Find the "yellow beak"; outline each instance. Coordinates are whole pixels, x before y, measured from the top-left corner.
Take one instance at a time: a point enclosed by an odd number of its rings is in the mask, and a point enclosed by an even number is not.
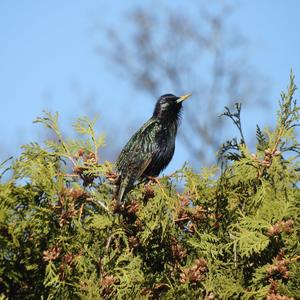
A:
[[[191,93],[181,96],[180,97],[177,101],[177,103],[179,103],[186,100],[187,99],[193,94]]]

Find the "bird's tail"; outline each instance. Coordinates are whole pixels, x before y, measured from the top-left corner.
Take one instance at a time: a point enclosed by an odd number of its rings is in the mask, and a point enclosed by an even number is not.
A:
[[[126,186],[125,186],[122,184],[121,184],[118,191],[117,197],[117,201],[118,203],[122,203],[123,198],[125,194]]]
[[[123,176],[121,175],[120,174],[118,187],[115,194],[115,198],[119,204],[123,202],[125,196],[128,191],[128,189],[130,182],[130,178],[126,177],[128,176]]]
[[[124,199],[126,195],[133,187],[134,181],[135,181],[135,177],[124,176],[120,175],[120,182],[116,191],[115,196],[116,194],[115,199],[120,203],[124,202]]]

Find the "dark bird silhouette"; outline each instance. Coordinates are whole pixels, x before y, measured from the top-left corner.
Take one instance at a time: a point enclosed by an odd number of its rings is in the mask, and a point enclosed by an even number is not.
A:
[[[116,169],[119,175],[117,186],[116,195],[118,202],[121,202],[126,194],[132,189],[136,181],[145,180],[149,177],[156,177],[169,163],[173,156],[175,148],[175,140],[180,119],[180,114],[182,107],[182,102],[191,96],[191,93],[180,97],[170,94],[165,94],[160,97],[157,102],[152,116],[131,138],[124,147],[119,156],[116,163]]]

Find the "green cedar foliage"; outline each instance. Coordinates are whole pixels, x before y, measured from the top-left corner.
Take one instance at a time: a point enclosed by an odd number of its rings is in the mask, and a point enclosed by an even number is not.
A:
[[[227,107],[224,114],[233,120],[241,135],[240,142],[236,139],[225,143],[218,154],[222,165],[202,170],[200,174],[194,172],[188,165],[171,175],[138,186],[128,194],[126,204],[121,208],[113,199],[116,176],[109,162],[100,163],[101,147],[104,142],[103,135],[98,136],[93,129],[95,122],[84,118],[78,120],[73,127],[83,138],[75,140],[65,139],[58,128],[58,115],[47,114],[35,121],[43,124],[54,132],[57,138],[46,142],[44,147],[34,142],[24,146],[21,156],[12,162],[6,161],[1,166],[1,174],[10,169],[11,177],[0,184],[0,299],[216,299],[300,299],[300,238],[299,145],[295,133],[299,120],[299,107],[293,97],[296,88],[293,75],[286,93],[282,93],[277,118],[277,124],[274,130],[257,128],[257,146],[254,154],[248,147],[243,136],[240,118],[240,105],[236,106],[237,112],[231,112]],[[179,193],[175,188],[179,184],[182,188]]]

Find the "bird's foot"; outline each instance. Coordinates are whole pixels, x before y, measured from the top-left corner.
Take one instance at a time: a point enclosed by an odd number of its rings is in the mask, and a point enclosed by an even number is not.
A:
[[[159,182],[159,178],[152,176],[147,176],[147,178],[149,181],[149,183],[153,182],[158,184]]]

